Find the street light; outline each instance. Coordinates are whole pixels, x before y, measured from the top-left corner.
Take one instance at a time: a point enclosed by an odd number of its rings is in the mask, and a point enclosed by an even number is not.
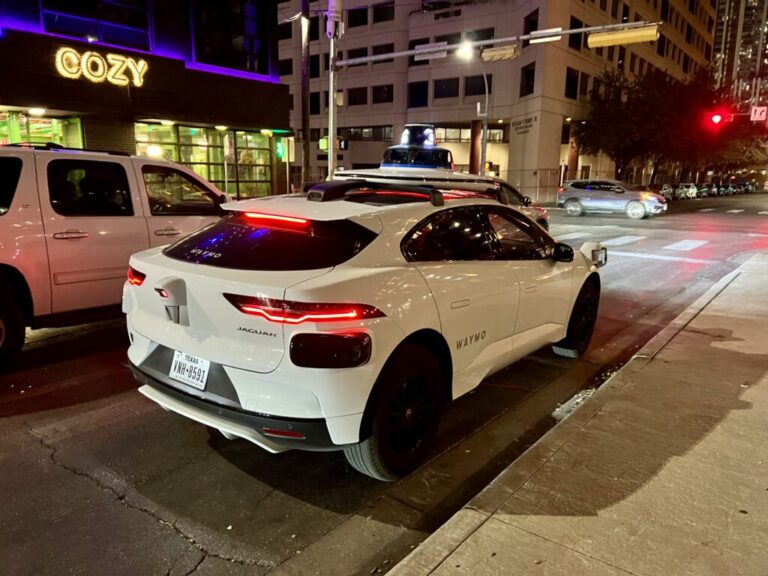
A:
[[[478,102],[478,110],[477,115],[482,118],[483,123],[482,128],[481,153],[480,170],[480,174],[485,174],[487,135],[488,111],[488,105],[489,95],[487,75],[484,68],[482,58],[476,59],[480,67],[483,76],[485,93],[485,103],[484,112],[480,114],[480,107]],[[474,59],[474,47],[472,42],[464,41],[457,50],[456,53],[462,60],[469,61]]]

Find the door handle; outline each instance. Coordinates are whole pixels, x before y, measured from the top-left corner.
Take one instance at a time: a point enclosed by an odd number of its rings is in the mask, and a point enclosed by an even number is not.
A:
[[[155,230],[153,235],[160,236],[173,236],[180,235],[181,231],[177,229],[173,228],[163,228],[165,229]]]
[[[451,303],[451,309],[456,309],[465,307],[470,306],[472,300],[468,299],[464,299],[462,300],[455,301]]]
[[[53,234],[53,239],[79,239],[88,238],[88,233],[80,230],[74,229],[69,229],[63,232],[58,232]]]
[[[529,285],[525,287],[524,292],[527,294],[535,293],[538,289],[538,285]]]

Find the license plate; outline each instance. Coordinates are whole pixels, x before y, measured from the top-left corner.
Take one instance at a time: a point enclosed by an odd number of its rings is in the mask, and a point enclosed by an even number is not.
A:
[[[203,359],[186,354],[178,351],[174,351],[174,356],[169,374],[170,377],[201,390],[205,389],[210,363],[208,360]]]

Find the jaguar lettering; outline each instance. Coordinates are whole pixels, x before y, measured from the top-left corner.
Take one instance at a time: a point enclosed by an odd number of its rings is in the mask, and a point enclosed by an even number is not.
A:
[[[461,339],[457,340],[456,345],[457,349],[461,349],[473,344],[481,341],[486,338],[486,332],[484,329],[483,331],[472,334]]]
[[[277,338],[277,334],[273,332],[264,331],[257,329],[239,326],[236,331],[240,331],[255,335],[266,336]]]

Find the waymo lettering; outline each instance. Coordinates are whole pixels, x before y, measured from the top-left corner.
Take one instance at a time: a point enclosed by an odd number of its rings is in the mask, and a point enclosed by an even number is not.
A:
[[[81,54],[72,47],[62,47],[57,50],[55,57],[55,66],[58,73],[65,78],[74,79],[85,78],[92,82],[97,83],[107,82],[119,86],[127,86],[132,83],[136,87],[143,87],[144,77],[148,70],[148,63],[142,59],[136,59],[118,54],[110,53],[105,55],[92,51],[87,51]]]
[[[456,340],[456,348],[460,349],[481,341],[485,339],[486,335],[486,331],[484,330],[481,332],[475,333],[464,338]]]

